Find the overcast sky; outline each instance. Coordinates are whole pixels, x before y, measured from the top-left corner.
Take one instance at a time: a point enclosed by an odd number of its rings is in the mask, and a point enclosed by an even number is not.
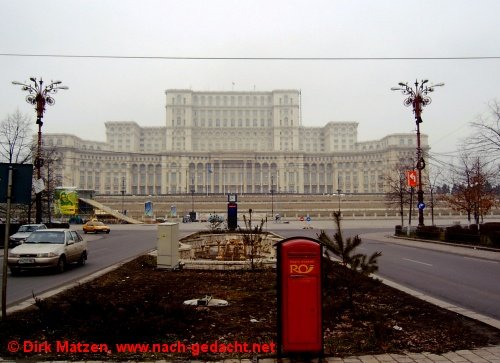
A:
[[[390,133],[413,132],[415,128],[412,110],[403,105],[404,95],[389,89],[402,81],[411,83],[428,78],[430,83],[446,83],[431,95],[433,102],[424,109],[421,131],[429,135],[432,151],[439,154],[457,151],[457,142],[471,132],[468,123],[487,111],[487,104],[500,96],[500,59],[314,60],[172,60],[165,57],[242,58],[422,58],[500,57],[500,0],[432,0],[406,1],[344,0],[254,0],[250,1],[208,0],[56,0],[1,0],[0,35],[0,119],[18,110],[35,118],[35,110],[23,100],[27,94],[11,81],[29,81],[29,77],[42,77],[45,81],[60,80],[70,89],[55,94],[56,105],[46,109],[43,131],[70,133],[88,140],[105,141],[105,121],[134,121],[143,126],[163,126],[165,122],[165,89],[186,88],[198,91],[298,89],[302,90],[302,122],[304,126],[322,126],[330,121],[357,121],[360,141],[378,139]],[[27,56],[23,55],[98,56],[80,58]]]

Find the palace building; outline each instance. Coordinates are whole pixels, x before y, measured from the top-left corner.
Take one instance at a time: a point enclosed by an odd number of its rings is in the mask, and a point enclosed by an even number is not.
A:
[[[201,91],[170,89],[166,92],[166,118],[164,127],[142,127],[131,121],[106,121],[106,142],[83,140],[73,134],[43,134],[43,148],[55,150],[58,161],[54,171],[61,185],[69,185],[84,189],[93,189],[99,194],[158,195],[192,193],[298,193],[313,194],[332,193],[383,193],[385,173],[399,165],[413,165],[416,153],[416,136],[411,133],[390,134],[378,140],[357,141],[358,122],[330,122],[321,127],[303,127],[301,117],[301,93],[297,90],[275,90],[266,92],[214,91]],[[428,150],[427,136],[422,134],[421,140],[424,153]]]

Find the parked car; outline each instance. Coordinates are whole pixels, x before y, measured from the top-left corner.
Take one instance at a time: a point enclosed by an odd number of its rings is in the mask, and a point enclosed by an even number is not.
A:
[[[47,229],[46,225],[44,224],[26,224],[20,226],[17,232],[9,237],[9,248],[12,248],[18,245],[19,245],[34,231],[42,229]]]
[[[105,233],[109,234],[110,232],[110,227],[99,221],[93,220],[89,221],[83,225],[83,232],[86,233],[92,232],[93,233]]]
[[[25,240],[24,243],[10,250],[8,257],[8,266],[13,275],[17,274],[22,270],[52,268],[59,272],[63,272],[69,263],[77,262],[80,266],[85,264],[88,256],[87,242],[75,231],[68,229],[45,229],[32,232]]]

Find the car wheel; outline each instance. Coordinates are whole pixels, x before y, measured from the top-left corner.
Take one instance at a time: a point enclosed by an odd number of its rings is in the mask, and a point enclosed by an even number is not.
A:
[[[87,256],[86,252],[84,250],[81,255],[78,261],[78,265],[83,266],[86,264]]]
[[[16,276],[20,274],[20,269],[16,268],[12,268],[12,266],[10,269],[11,275]]]
[[[58,261],[56,268],[56,272],[61,273],[65,271],[66,269],[66,258],[63,256],[61,256]]]
[[[85,233],[83,234],[87,234],[87,231],[86,230],[82,231]]]
[[[106,234],[109,234],[110,232],[110,230],[108,230],[107,229]]]

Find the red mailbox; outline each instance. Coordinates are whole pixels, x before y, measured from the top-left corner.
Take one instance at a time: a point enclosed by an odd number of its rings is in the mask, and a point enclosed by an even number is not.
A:
[[[323,248],[322,243],[312,238],[302,237],[294,237],[283,240],[277,244],[278,295],[278,353],[323,354],[322,304],[322,256]]]

